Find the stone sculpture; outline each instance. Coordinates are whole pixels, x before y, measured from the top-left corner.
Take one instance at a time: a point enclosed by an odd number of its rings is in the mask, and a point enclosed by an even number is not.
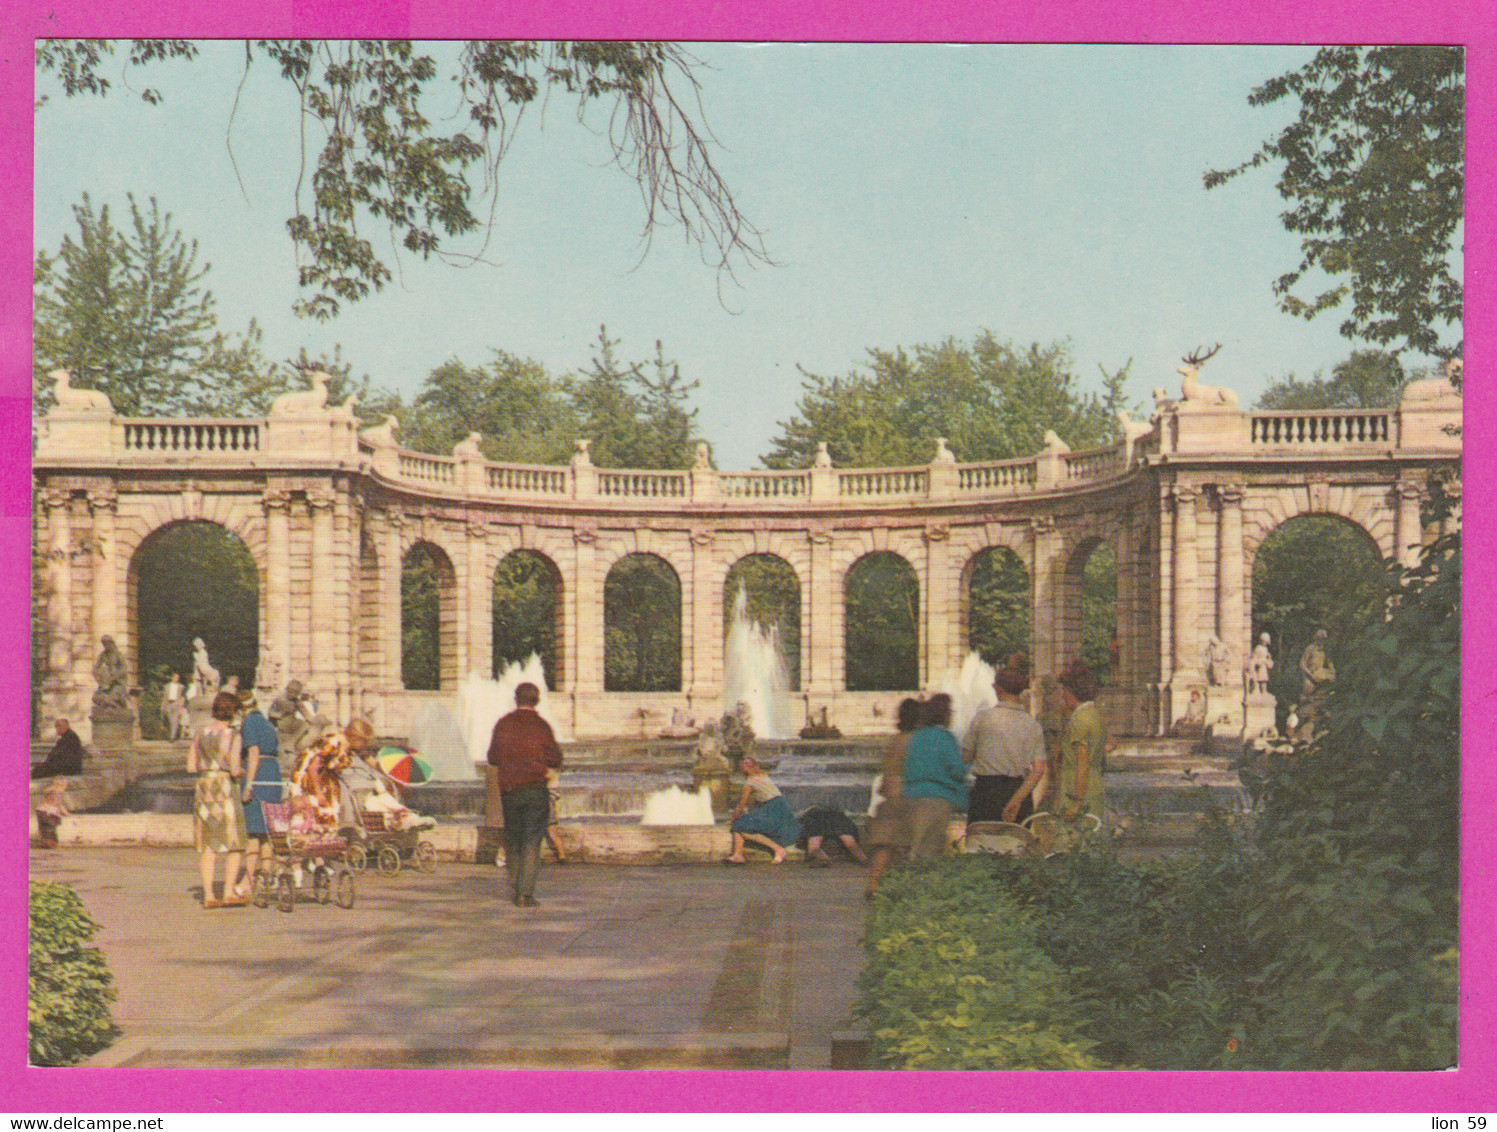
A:
[[[1176,371],[1183,376],[1182,385],[1183,400],[1188,404],[1193,402],[1198,406],[1230,408],[1235,409],[1239,407],[1238,397],[1234,391],[1223,387],[1200,384],[1197,379],[1200,367],[1222,349],[1219,342],[1211,351],[1205,353],[1199,348],[1181,359],[1184,364]]]
[[[325,409],[328,399],[328,384],[331,380],[330,375],[323,371],[313,370],[308,373],[308,379],[311,385],[310,390],[299,390],[281,394],[273,400],[270,411],[271,416],[321,412]]]
[[[1302,699],[1313,702],[1326,686],[1336,678],[1334,666],[1327,656],[1325,647],[1328,636],[1326,629],[1319,629],[1302,654],[1299,666],[1303,678]]]
[[[731,765],[723,753],[716,723],[709,722],[702,730],[697,742],[695,758],[691,771],[694,788],[699,791],[704,784],[708,789],[715,814],[727,812],[730,800]]]
[[[255,684],[258,689],[270,690],[280,686],[281,668],[281,662],[272,645],[268,643],[261,648]]]
[[[211,663],[204,641],[200,637],[193,640],[193,663],[194,697],[209,696],[216,694],[220,686],[220,673]]]
[[[67,411],[75,411],[113,413],[113,406],[106,394],[100,391],[88,389],[76,389],[71,387],[69,370],[64,369],[53,370],[50,375],[54,382],[54,393],[57,409]]]
[[[1222,687],[1227,681],[1229,653],[1226,645],[1218,636],[1212,635],[1204,646],[1202,660],[1202,668],[1209,684]]]
[[[807,725],[800,730],[799,734],[800,738],[810,740],[842,738],[842,732],[829,722],[829,714],[827,706],[822,706],[816,718],[808,720]]]
[[[1247,690],[1249,694],[1267,694],[1269,678],[1274,662],[1269,648],[1271,639],[1269,633],[1262,632],[1259,643],[1252,652],[1247,669]]]
[[[755,733],[750,723],[751,710],[747,702],[739,702],[733,712],[723,715],[720,727],[723,754],[734,767],[746,755],[752,752],[755,741]]]
[[[696,726],[694,719],[686,714],[681,708],[672,708],[670,725],[660,731],[660,738],[690,738],[698,735],[702,730]]]
[[[97,686],[93,696],[94,715],[131,715],[128,684],[128,666],[111,636],[103,636],[101,640],[102,649],[93,667],[93,676]]]

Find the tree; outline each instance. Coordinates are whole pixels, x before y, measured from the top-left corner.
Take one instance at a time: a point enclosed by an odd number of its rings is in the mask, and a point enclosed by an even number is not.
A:
[[[1309,381],[1301,381],[1291,374],[1270,385],[1259,398],[1256,407],[1265,410],[1364,409],[1393,407],[1408,378],[1396,355],[1380,350],[1355,350],[1349,359],[1333,367],[1331,379],[1325,379],[1318,371]]]
[[[471,367],[454,358],[431,371],[410,409],[392,408],[401,421],[401,443],[420,450],[446,454],[473,430],[483,434],[482,450],[490,459],[532,463],[565,463],[571,454],[578,427],[577,415],[559,382],[552,378],[541,363],[495,350],[488,365]]]
[[[1042,448],[1044,431],[1053,429],[1077,449],[1110,442],[1117,434],[1116,410],[1122,406],[1129,365],[1105,376],[1102,393],[1083,395],[1076,390],[1068,347],[1060,342],[1021,349],[983,330],[970,344],[949,338],[937,345],[870,351],[866,369],[831,378],[804,372],[805,387],[795,416],[783,422],[764,463],[771,468],[808,467],[820,442],[825,442],[835,464],[846,466],[927,464],[935,453],[935,438],[946,437],[959,459],[971,461],[1004,459],[1032,454]]]
[[[482,258],[495,214],[500,167],[528,105],[557,90],[574,99],[579,120],[591,126],[595,107],[607,115],[594,132],[605,138],[613,163],[637,181],[643,202],[645,249],[660,222],[678,223],[720,273],[731,274],[735,261],[769,262],[757,229],[743,216],[712,160],[713,138],[701,115],[699,63],[677,45],[643,42],[467,41],[447,70],[408,41],[257,40],[244,42],[245,76],[264,58],[296,92],[300,108],[301,169],[288,230],[298,252],[299,314],[324,320],[390,282],[393,272],[360,228],[372,224],[388,231],[394,251],[469,263]],[[38,71],[57,75],[65,95],[106,95],[111,87],[99,69],[118,49],[110,40],[46,40],[37,46]],[[124,61],[126,69],[198,57],[198,45],[186,40],[132,41]],[[484,237],[477,250],[454,250],[450,241],[479,231]],[[432,116],[462,120],[463,128],[447,134],[433,128]],[[147,87],[142,97],[160,102],[160,92]],[[458,107],[446,104],[455,89]]]
[[[34,266],[34,332],[33,373],[39,411],[51,406],[52,391],[47,375],[56,368],[68,369],[78,384],[105,392],[120,415],[210,415],[239,408],[239,390],[259,382],[267,366],[259,350],[260,332],[252,322],[247,334],[230,337],[217,329],[214,297],[202,285],[211,265],[197,263],[197,241],[187,241],[153,197],[146,209],[129,196],[130,228],[115,228],[107,204],[95,209],[87,193],[74,209],[78,236],[66,235],[56,254],[38,253]]]
[[[662,344],[657,339],[655,357],[649,364],[654,376],[647,375],[645,362],[624,363],[618,357],[619,340],[609,338],[603,325],[589,368],[567,380],[564,387],[576,412],[578,434],[591,440],[590,458],[601,467],[682,468],[690,466],[699,437],[696,408],[689,406],[690,395],[700,386],[698,381],[683,382],[677,363],[665,360]]]
[[[1287,230],[1301,236],[1302,261],[1273,284],[1284,311],[1309,319],[1352,300],[1339,332],[1400,351],[1407,348],[1445,358],[1461,354],[1462,282],[1451,261],[1462,220],[1464,169],[1464,53],[1460,47],[1322,48],[1307,65],[1257,87],[1248,98],[1251,106],[1271,105],[1291,96],[1300,102],[1299,117],[1240,166],[1204,174],[1208,190],[1263,164],[1283,161],[1277,189],[1291,206],[1281,217]],[[1332,286],[1306,299],[1295,293],[1297,287],[1320,271],[1331,277]],[[1442,337],[1441,324],[1454,328],[1454,339]]]

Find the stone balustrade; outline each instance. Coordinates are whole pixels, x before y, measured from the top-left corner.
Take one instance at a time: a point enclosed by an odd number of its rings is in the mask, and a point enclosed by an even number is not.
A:
[[[175,420],[117,418],[120,437],[119,447],[125,452],[157,455],[182,452],[197,454],[259,452],[262,424],[258,421],[206,418]]]
[[[1395,415],[1393,411],[1330,410],[1326,411],[1301,411],[1255,412],[1251,414],[1251,442],[1255,445],[1317,446],[1322,445],[1360,445],[1397,446]]]

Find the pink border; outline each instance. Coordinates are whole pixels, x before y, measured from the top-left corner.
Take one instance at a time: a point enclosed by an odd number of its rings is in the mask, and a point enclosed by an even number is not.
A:
[[[217,0],[111,0],[80,9],[24,0],[0,7],[0,103],[9,122],[0,168],[5,207],[0,216],[0,426],[10,461],[0,466],[0,542],[10,583],[0,651],[0,734],[4,738],[6,811],[15,819],[24,813],[28,646],[26,601],[30,496],[22,459],[28,422],[33,38],[77,35],[142,36],[518,37],[838,40],[1214,42],[1432,42],[1467,44],[1470,147],[1484,152],[1497,122],[1493,21],[1473,18],[1480,6],[1460,0],[1344,0],[1164,3],[1130,0],[1109,5],[958,2],[920,6],[740,0],[702,5],[670,0],[501,6],[485,0],[284,0],[233,11]],[[1484,747],[1468,741],[1464,780],[1465,829],[1462,1068],[1443,1074],[1026,1074],[1022,1075],[850,1073],[599,1073],[371,1072],[32,1070],[25,1067],[25,821],[8,821],[0,861],[6,912],[0,920],[0,1016],[7,1020],[0,1062],[0,1093],[10,1111],[141,1112],[260,1110],[270,1103],[301,1110],[482,1111],[942,1110],[1483,1112],[1495,1107],[1497,1071],[1492,1052],[1494,956],[1491,812],[1497,800],[1497,779]],[[1493,452],[1480,443],[1497,410],[1497,397],[1484,378],[1491,343],[1493,235],[1481,227],[1468,234],[1467,481],[1483,489],[1491,483]],[[1497,610],[1493,517],[1483,490],[1467,494],[1467,625],[1491,624]],[[1465,735],[1493,734],[1497,647],[1467,632]],[[1494,164],[1475,160],[1468,165],[1468,217],[1494,216]],[[318,1078],[315,1088],[268,1089],[285,1077]]]

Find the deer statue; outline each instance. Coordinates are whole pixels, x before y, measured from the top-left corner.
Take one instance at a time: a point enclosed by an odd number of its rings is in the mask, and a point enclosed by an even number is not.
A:
[[[1221,387],[1201,384],[1196,380],[1200,367],[1223,348],[1220,342],[1208,352],[1203,353],[1200,348],[1182,358],[1183,365],[1176,371],[1183,376],[1182,389],[1183,398],[1187,402],[1200,402],[1208,406],[1218,406],[1237,409],[1239,402],[1234,391]]]
[[[1071,447],[1052,430],[1046,430],[1043,437],[1043,443],[1046,451],[1058,454],[1071,452]]]
[[[378,425],[361,430],[359,437],[372,446],[377,447],[388,447],[396,445],[395,433],[400,428],[398,418],[393,415],[386,415],[384,421]]]
[[[281,394],[274,399],[270,411],[270,415],[297,414],[322,411],[328,402],[328,384],[331,379],[330,375],[323,371],[311,370],[307,374],[312,387],[308,390],[300,390]]]
[[[112,414],[114,408],[108,397],[99,390],[72,388],[70,374],[65,368],[52,371],[50,375],[54,382],[54,392],[57,409],[68,411],[103,412]]]
[[[1132,466],[1134,454],[1139,440],[1153,431],[1152,423],[1144,421],[1134,421],[1126,409],[1118,409],[1116,413],[1124,441],[1123,467],[1128,468]]]
[[[471,431],[465,439],[457,443],[453,449],[453,456],[459,459],[483,459],[480,445],[483,438],[480,432]]]

